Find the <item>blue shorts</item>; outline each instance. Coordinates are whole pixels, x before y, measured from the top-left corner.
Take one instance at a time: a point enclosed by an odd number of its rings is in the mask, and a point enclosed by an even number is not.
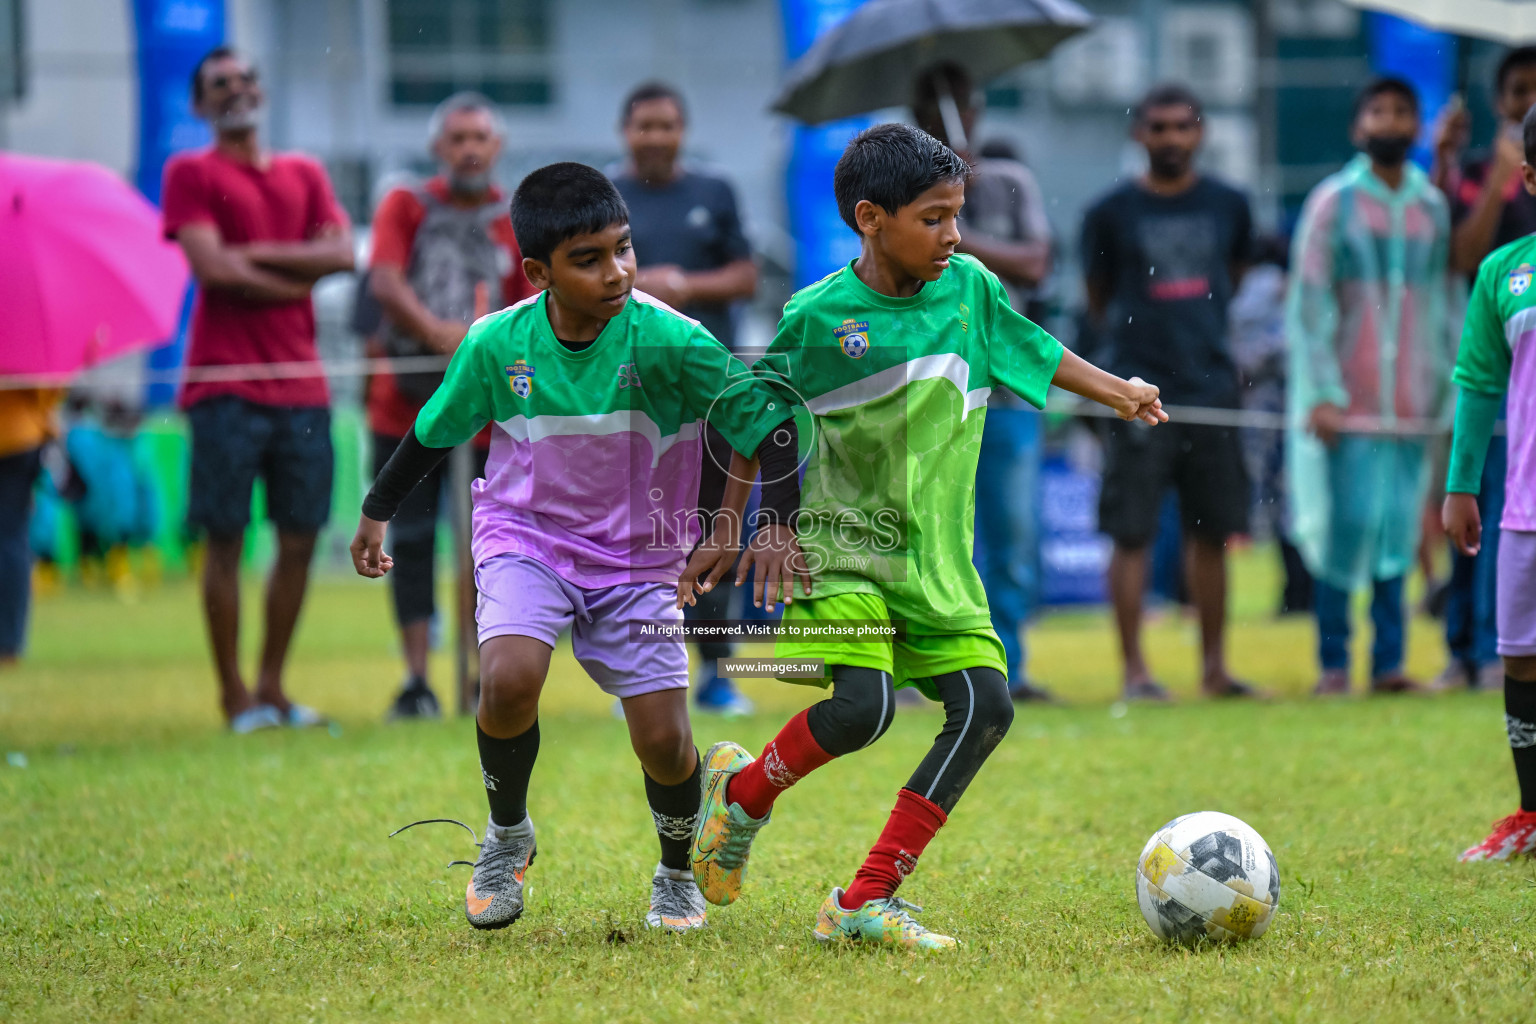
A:
[[[196,403],[187,412],[191,430],[191,475],[189,493],[188,523],[221,540],[239,536],[250,522],[253,486],[258,475],[265,481],[268,517],[281,532],[314,534],[330,516],[334,458],[328,407],[286,407],[259,405],[234,396],[219,396]]]

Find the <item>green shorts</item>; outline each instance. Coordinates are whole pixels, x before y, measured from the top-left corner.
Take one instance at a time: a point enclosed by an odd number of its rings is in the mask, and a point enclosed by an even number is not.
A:
[[[890,642],[859,642],[829,638],[794,640],[779,639],[775,644],[775,658],[823,658],[827,666],[846,665],[877,669],[892,674],[897,687],[913,685],[931,699],[938,699],[930,683],[932,677],[975,667],[992,667],[1006,676],[1006,661],[1002,645],[991,625],[962,630],[932,631],[908,622],[903,640]],[[805,625],[830,622],[889,622],[890,615],[884,600],[877,594],[851,593],[798,601],[784,606],[783,623]],[[829,675],[821,679],[795,678],[787,681],[827,687],[832,681]]]

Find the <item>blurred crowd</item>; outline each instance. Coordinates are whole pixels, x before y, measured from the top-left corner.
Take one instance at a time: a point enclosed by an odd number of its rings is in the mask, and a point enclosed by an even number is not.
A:
[[[1404,674],[1408,576],[1423,573],[1426,608],[1445,618],[1446,666],[1436,688],[1502,686],[1492,610],[1504,440],[1495,437],[1480,496],[1488,535],[1478,556],[1449,555],[1436,518],[1464,284],[1490,250],[1536,230],[1536,202],[1519,187],[1521,121],[1536,98],[1536,48],[1514,49],[1499,63],[1494,92],[1499,129],[1487,150],[1469,150],[1470,113],[1455,102],[1428,127],[1412,85],[1381,77],[1361,88],[1349,122],[1319,127],[1348,135],[1359,154],[1316,186],[1287,234],[1257,235],[1245,194],[1201,170],[1202,99],[1175,82],[1150,89],[1127,119],[1146,166],[1094,202],[1075,235],[1084,299],[1074,346],[1113,372],[1158,384],[1174,420],[1159,429],[1114,421],[1100,429],[1098,529],[1113,542],[1107,572],[1125,699],[1169,699],[1140,642],[1149,594],[1187,605],[1200,627],[1202,692],[1213,697],[1255,697],[1262,682],[1234,678],[1226,663],[1228,560],[1235,540],[1274,540],[1283,572],[1276,612],[1316,617],[1318,695],[1349,691],[1353,596],[1368,592],[1373,638],[1367,676],[1372,693],[1406,693],[1427,685]],[[494,103],[472,92],[455,95],[436,108],[424,140],[439,173],[388,190],[375,210],[366,265],[356,268],[351,227],[319,162],[262,146],[260,74],[243,54],[221,47],[202,59],[191,82],[193,104],[216,134],[212,147],[176,156],[165,168],[164,233],[182,247],[199,285],[186,364],[190,367],[317,361],[313,285],[325,275],[356,269],[362,276],[352,320],[374,357],[449,356],[476,317],[530,296],[496,166],[509,138]],[[206,540],[199,573],[223,711],[236,731],[322,720],[285,694],[282,671],[303,601],[318,529],[330,518],[334,467],[327,381],[320,371],[304,376],[186,383],[180,394],[191,432],[187,525]],[[128,550],[146,545],[168,513],[153,486],[135,405],[82,387],[71,393],[0,389],[0,661],[22,653],[32,576],[47,582],[63,555],[65,510],[78,522],[78,555],[106,580],[123,583]],[[757,289],[758,271],[730,181],[686,161],[688,101],[664,82],[636,86],[615,108],[626,159],[607,170],[629,206],[641,288],[698,320],[734,348],[740,307]],[[960,64],[926,68],[913,80],[912,119],[970,161],[960,247],[995,272],[1018,311],[1044,323],[1063,283],[1061,235],[1027,159],[1007,144],[977,138],[983,94]],[[976,493],[976,553],[1017,700],[1052,700],[1048,686],[1030,676],[1023,636],[1041,597],[1041,459],[1051,420],[1003,391],[989,400]],[[427,667],[436,607],[438,528],[464,480],[445,470],[414,494],[392,524],[391,599],[404,668],[388,713],[405,719],[441,713]],[[278,538],[255,676],[239,666],[239,573],[257,480]],[[366,387],[366,416],[375,473],[406,434],[441,372],[374,372]],[[695,699],[702,709],[741,714],[751,706],[713,667],[729,644],[701,644]],[[725,587],[688,613],[709,620],[747,615]],[[458,463],[471,477],[484,469],[488,433]],[[1428,136],[1432,159],[1422,167],[1412,152]]]

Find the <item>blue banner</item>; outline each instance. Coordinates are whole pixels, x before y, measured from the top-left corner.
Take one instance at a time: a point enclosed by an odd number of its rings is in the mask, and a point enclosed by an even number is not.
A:
[[[167,160],[174,152],[206,145],[210,140],[209,130],[191,109],[190,82],[193,69],[205,53],[224,42],[226,26],[224,0],[131,0],[136,33],[139,109],[138,156],[134,183],[152,202],[159,203],[163,170]],[[192,294],[190,287],[177,335],[164,346],[150,353],[150,370],[169,370],[182,365]],[[175,385],[155,383],[149,386],[147,401],[149,405],[167,405],[175,398]]]
[[[796,126],[793,130],[793,150],[786,169],[786,193],[790,234],[796,241],[795,266],[795,288],[803,287],[823,278],[855,258],[860,250],[859,237],[840,220],[832,187],[833,170],[849,138],[874,122],[868,117],[857,117],[817,126]],[[842,21],[865,0],[781,0],[787,64],[799,58],[822,33]]]

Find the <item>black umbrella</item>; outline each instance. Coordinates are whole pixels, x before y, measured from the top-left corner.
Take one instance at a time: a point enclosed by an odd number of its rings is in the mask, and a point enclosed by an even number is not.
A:
[[[983,82],[1021,64],[1041,58],[1062,41],[1092,25],[1093,15],[1072,0],[871,0],[822,37],[790,67],[772,109],[814,124],[909,102],[915,75],[928,65],[950,60],[964,67],[974,80]],[[955,104],[941,102],[948,123]]]

